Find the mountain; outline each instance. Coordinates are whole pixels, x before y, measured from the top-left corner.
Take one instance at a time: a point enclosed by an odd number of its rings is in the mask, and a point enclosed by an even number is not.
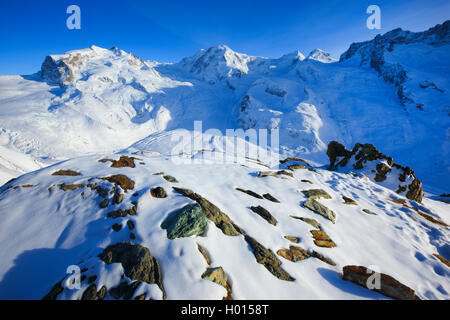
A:
[[[250,56],[221,45],[201,51],[176,63],[145,61],[116,47],[105,49],[96,46],[45,57],[40,70],[32,75],[0,76],[0,180],[1,250],[4,254],[0,266],[0,298],[7,299],[317,299],[448,299],[449,283],[448,183],[450,179],[449,134],[449,21],[423,32],[410,32],[397,29],[368,41],[353,44],[337,60],[318,48],[305,57],[299,50],[274,58]],[[365,284],[373,271],[382,272],[383,287],[370,291]],[[77,266],[81,278],[72,283]],[[69,288],[80,283],[80,290]]]

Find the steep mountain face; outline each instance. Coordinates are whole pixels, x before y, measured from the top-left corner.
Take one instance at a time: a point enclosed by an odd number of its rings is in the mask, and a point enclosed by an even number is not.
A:
[[[317,48],[310,53],[307,58],[308,59],[319,61],[325,63],[329,63],[336,62],[339,60],[332,58],[330,54],[322,50]]]

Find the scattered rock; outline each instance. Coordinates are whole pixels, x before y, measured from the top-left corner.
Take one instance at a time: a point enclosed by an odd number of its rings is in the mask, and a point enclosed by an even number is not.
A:
[[[209,266],[211,264],[211,260],[205,248],[203,247],[199,244],[197,244],[197,247],[199,251],[202,255]]]
[[[406,196],[406,198],[416,201],[420,203],[422,200],[424,196],[424,193],[422,187],[422,182],[418,179],[416,177],[408,187],[408,191],[405,196]]]
[[[445,258],[439,254],[435,253],[432,255],[435,256],[437,258],[448,267],[450,268],[450,261]]]
[[[368,209],[363,209],[362,211],[368,214],[376,215],[376,214]]]
[[[290,246],[289,249],[281,249],[277,251],[277,254],[281,256],[290,261],[295,262],[306,259],[310,257],[309,253],[305,250],[299,247],[295,246]]]
[[[307,169],[307,167],[301,164],[295,164],[291,165],[288,165],[287,168],[292,171],[299,169]]]
[[[162,276],[161,269],[156,259],[151,254],[149,249],[140,245],[127,242],[122,242],[108,246],[98,257],[107,264],[118,263],[120,262],[125,271],[125,275],[132,280],[142,281],[151,284],[157,284],[162,291],[165,298],[165,292],[162,283]]]
[[[258,171],[258,176],[256,177],[261,178],[270,176],[278,178],[277,173],[278,172],[272,171],[264,171],[266,172],[260,171],[259,173]]]
[[[58,185],[61,190],[66,191],[70,190],[71,191],[76,189],[85,187],[85,185],[83,184],[70,184],[68,185],[64,184],[60,184]]]
[[[98,275],[93,275],[92,277],[91,275],[88,279],[88,283],[90,284],[94,282],[95,280],[96,282],[97,276]]]
[[[276,203],[280,203],[280,201],[278,200],[270,194],[268,193],[264,194],[263,193],[263,197],[268,200]]]
[[[163,178],[169,182],[174,183],[178,183],[177,179],[176,179],[173,177],[169,175],[164,175]]]
[[[331,210],[317,201],[313,199],[310,199],[305,202],[304,202],[302,206],[316,213],[321,215],[326,218],[335,223],[335,213]]]
[[[134,300],[142,300],[140,301],[146,300],[146,293],[142,293],[144,294],[138,295],[136,296]]]
[[[111,166],[111,167],[116,168],[125,167],[129,167],[134,168],[135,166],[134,161],[137,158],[125,156],[120,156],[120,159],[118,160],[106,159],[102,159],[98,161],[104,163],[109,161],[112,163]]]
[[[48,293],[41,299],[44,300],[56,300],[58,295],[64,290],[64,289],[61,282],[57,282],[52,288],[49,293]]]
[[[298,237],[288,236],[284,236],[284,238],[294,243],[299,243],[299,239]]]
[[[135,238],[136,240],[136,235],[132,232],[131,231],[129,235],[130,239],[134,240]]]
[[[106,199],[102,200],[100,204],[99,203],[100,208],[106,208],[109,204],[109,199]]]
[[[95,284],[92,284],[84,291],[82,296],[81,299],[82,300],[96,300],[97,298],[97,288]]]
[[[253,238],[245,234],[245,239],[246,241],[252,249],[257,262],[262,265],[277,278],[282,280],[291,281],[296,280],[280,267],[281,262],[270,249],[268,249],[263,246]]]
[[[357,205],[356,201],[352,200],[354,199],[348,198],[350,197],[343,196],[344,204],[351,205]]]
[[[254,197],[259,199],[263,199],[264,198],[260,195],[250,190],[245,190],[240,188],[236,188],[237,191],[240,191]]]
[[[155,173],[152,175],[164,175],[164,172],[157,172],[159,173]]]
[[[228,281],[227,275],[225,273],[222,267],[217,267],[215,268],[209,268],[201,275],[202,279],[211,281],[220,285],[226,288]]]
[[[415,293],[414,290],[401,283],[392,277],[388,275],[381,273],[380,276],[380,282],[381,288],[379,289],[376,288],[371,290],[378,292],[384,295],[395,299],[404,300],[420,300]],[[375,272],[362,266],[349,265],[343,268],[343,279],[353,282],[361,286],[368,288],[367,284],[370,276]]]
[[[140,281],[135,281],[129,284],[127,282],[123,281],[116,287],[112,288],[109,290],[109,294],[116,299],[119,299],[123,297],[124,300],[129,300],[133,297],[134,293],[141,283]]]
[[[291,216],[292,218],[301,220],[306,223],[310,225],[319,230],[323,229],[322,228],[319,222],[318,222],[314,219],[312,219],[304,217]]]
[[[324,230],[312,230],[309,232],[311,232],[314,239],[314,243],[318,246],[321,247],[325,247],[329,248],[336,247],[336,245],[329,237]]]
[[[203,235],[207,230],[208,220],[201,206],[196,203],[192,203],[194,204],[189,204],[184,207],[173,212],[165,219],[160,227],[167,230],[167,237],[172,240],[177,238],[188,237],[195,235]]]
[[[128,220],[127,223],[127,227],[128,225],[129,230],[134,230],[135,226],[134,222],[132,220]]]
[[[173,187],[174,190],[182,195],[191,199],[195,201],[202,207],[203,211],[209,220],[211,220],[225,235],[232,236],[237,236],[243,234],[243,230],[233,223],[231,219],[217,207],[209,201],[198,194],[191,191],[192,190]]]
[[[313,182],[309,180],[305,179],[302,179],[301,182],[312,184],[313,184]]]
[[[317,199],[322,198],[327,199],[331,199],[331,196],[323,190],[321,189],[309,189],[311,190],[306,190],[300,191],[309,199]]]
[[[160,187],[157,187],[150,190],[151,195],[156,198],[166,198],[167,196],[167,194],[164,188]]]
[[[289,172],[285,170],[279,170],[278,172],[277,170],[277,175],[286,175],[292,177],[293,177],[293,173],[291,172]]]
[[[311,167],[312,167],[308,162],[303,159],[296,157],[289,157],[283,160],[280,160],[280,163],[283,164],[289,162],[301,162]]]
[[[112,203],[115,204],[119,204],[123,201],[124,195],[123,193],[120,193],[117,191],[114,192],[114,198],[113,196]]]
[[[273,225],[275,225],[277,224],[277,220],[273,217],[269,211],[261,206],[256,206],[258,207],[251,206],[250,209],[254,212],[260,216],[268,222]]]
[[[102,178],[99,179],[110,181],[108,182],[110,182],[120,186],[125,192],[134,189],[134,181],[130,179],[126,176],[121,174],[117,175],[113,175],[108,177]]]
[[[337,264],[334,261],[315,251],[312,251],[312,252],[311,256],[320,260],[330,265],[334,266]]]
[[[134,205],[131,209],[123,210],[121,209],[113,211],[108,213],[107,216],[108,217],[114,218],[125,217],[128,215],[132,216],[136,215],[137,211],[137,207]]]
[[[53,173],[52,172],[52,176],[79,176],[80,174],[81,173],[71,170],[59,170]]]

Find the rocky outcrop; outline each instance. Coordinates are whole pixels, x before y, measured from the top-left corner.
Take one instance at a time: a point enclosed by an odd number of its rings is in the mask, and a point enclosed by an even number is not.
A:
[[[199,244],[197,244],[197,247],[199,251],[202,255],[209,266],[211,263],[211,259],[207,251],[204,247]]]
[[[330,160],[330,164],[329,169],[334,170],[341,168],[349,167],[355,170],[361,170],[369,166],[374,166],[375,170],[366,173],[376,182],[382,182],[386,180],[389,175],[396,175],[398,183],[394,190],[398,193],[403,195],[409,199],[416,201],[420,203],[422,201],[424,194],[422,187],[422,183],[415,175],[413,170],[409,167],[404,167],[394,162],[393,158],[383,154],[376,149],[374,145],[370,144],[364,144],[356,143],[352,151],[346,150],[344,146],[336,141],[331,141],[328,146],[327,154]]]
[[[202,275],[202,279],[214,282],[215,283],[224,287],[227,291],[227,296],[223,297],[223,300],[232,300],[232,294],[231,287],[229,283],[228,278],[225,272],[222,267],[218,267],[214,268],[208,268]]]
[[[143,246],[126,242],[121,242],[116,244],[108,246],[99,256],[100,259],[107,264],[120,263],[124,269],[126,276],[132,280],[142,281],[151,284],[157,284],[162,291],[165,297],[165,294],[162,282],[162,274],[161,269],[156,259],[151,254],[149,249]]]
[[[240,188],[236,188],[236,190],[247,194],[258,199],[263,199],[263,197],[255,192],[254,192],[251,190],[247,190]]]
[[[344,196],[342,196],[343,200],[344,200],[344,204],[351,205],[357,205],[357,202],[354,200],[348,197]]]
[[[167,194],[164,188],[160,187],[158,187],[151,189],[150,192],[151,195],[156,198],[166,198],[167,196]]]
[[[65,59],[58,59],[53,56],[49,55],[45,59],[41,66],[41,78],[49,83],[49,84],[54,85],[64,86],[72,81],[74,77],[72,69],[69,65]]]
[[[164,175],[163,178],[167,181],[173,183],[178,183],[178,180],[172,176],[168,175]]]
[[[270,194],[268,193],[264,194],[263,193],[263,197],[268,200],[276,203],[280,203],[281,202]]]
[[[290,246],[289,249],[281,249],[277,251],[277,254],[290,261],[295,262],[306,259],[310,257],[310,254],[305,250],[297,246]]]
[[[98,161],[104,163],[110,161],[111,163],[111,167],[116,168],[127,167],[134,168],[135,166],[134,160],[137,158],[125,156],[120,156],[119,160],[107,159],[102,159]]]
[[[300,191],[309,199],[318,199],[322,198],[327,199],[331,199],[331,196],[323,190],[321,189],[309,189],[311,190],[306,190]]]
[[[119,175],[114,175],[102,178],[100,179],[105,180],[106,180],[119,186],[126,192],[129,190],[130,190],[134,189],[134,185],[135,185],[134,181],[130,179],[126,176],[122,174],[117,174]]]
[[[407,286],[401,283],[392,277],[386,274],[380,273],[380,288],[370,289],[392,298],[402,300],[420,300],[415,293],[415,291]],[[368,288],[368,281],[370,281],[369,277],[373,276],[375,272],[363,266],[358,266],[350,265],[343,268],[343,279],[346,280],[351,281],[361,286]]]
[[[252,249],[255,257],[258,263],[263,265],[273,275],[279,279],[289,281],[294,281],[295,279],[291,276],[284,270],[280,266],[281,262],[270,249],[268,249],[263,246],[253,238],[245,234],[245,239],[246,241]]]
[[[323,229],[322,228],[320,224],[317,220],[309,218],[303,217],[291,216],[292,218],[300,220],[310,225],[319,230]]]
[[[203,235],[207,230],[208,220],[200,205],[196,203],[188,205],[169,214],[169,216],[165,219],[161,225],[161,228],[167,230],[167,237],[172,240],[178,238],[188,237],[196,235]]]
[[[51,174],[54,176],[79,176],[80,174],[80,173],[73,170],[59,170]]]
[[[213,222],[225,235],[232,236],[237,236],[243,234],[243,230],[233,223],[231,219],[216,206],[209,201],[198,194],[188,189],[173,187],[173,191],[174,190],[182,195],[191,199],[197,202],[201,207],[207,218]]]
[[[314,243],[318,246],[320,247],[324,247],[329,248],[336,247],[336,245],[333,240],[329,237],[325,231],[321,230],[312,230],[310,231],[314,239]]]
[[[334,212],[322,204],[317,201],[313,199],[309,199],[303,203],[302,207],[306,208],[316,213],[321,215],[334,223],[335,223],[336,216]]]
[[[114,218],[125,217],[128,215],[132,216],[136,215],[137,211],[137,207],[135,206],[134,206],[130,209],[128,209],[124,210],[120,209],[113,211],[109,212],[107,215],[108,218]]]
[[[258,207],[251,206],[250,209],[257,214],[267,221],[269,223],[273,225],[277,225],[277,221],[271,214],[268,210],[261,206],[256,206]]]
[[[283,237],[291,242],[295,243],[299,243],[299,239],[298,237],[290,236],[285,236]]]

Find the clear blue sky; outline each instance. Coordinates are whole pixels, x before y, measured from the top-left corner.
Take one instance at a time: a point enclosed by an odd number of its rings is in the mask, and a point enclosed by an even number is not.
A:
[[[347,1],[323,0],[310,1],[294,0],[228,0],[224,1],[212,0],[131,0],[127,1],[113,0],[0,0],[0,74],[30,74],[38,71],[45,56],[94,45],[109,48],[115,45],[144,59],[172,62],[193,54],[199,49],[225,43],[236,51],[254,55],[277,57],[297,49],[306,54],[318,47],[337,57],[353,42],[366,40],[397,27],[413,31],[421,31],[450,18],[450,0],[418,0],[410,1],[390,0],[386,1],[364,0]],[[81,30],[67,30],[66,25],[66,7],[76,3],[81,9]],[[370,30],[366,28],[366,9],[371,3],[381,7],[381,30]]]

